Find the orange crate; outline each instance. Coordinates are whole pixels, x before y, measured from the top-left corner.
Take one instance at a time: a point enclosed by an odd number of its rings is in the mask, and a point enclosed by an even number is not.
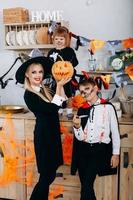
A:
[[[15,8],[3,9],[3,23],[6,24],[15,23],[19,23],[28,22],[29,20],[29,13],[27,9],[19,7],[17,7]]]

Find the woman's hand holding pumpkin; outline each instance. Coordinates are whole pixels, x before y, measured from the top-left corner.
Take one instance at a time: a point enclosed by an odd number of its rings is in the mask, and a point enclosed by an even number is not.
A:
[[[71,80],[71,78],[64,78],[59,81],[57,81],[57,86],[62,87],[63,86]]]
[[[62,87],[72,79],[70,78],[64,78],[66,79],[61,79],[61,80],[57,82],[56,93],[57,94],[60,96],[64,97],[65,99],[66,97],[64,90],[64,87]]]

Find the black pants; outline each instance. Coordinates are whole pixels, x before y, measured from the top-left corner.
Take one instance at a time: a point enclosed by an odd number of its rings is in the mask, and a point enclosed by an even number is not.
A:
[[[110,144],[97,143],[95,144],[89,144],[85,143],[81,152],[80,156],[78,160],[78,171],[81,184],[81,196],[80,200],[96,200],[96,198],[94,190],[94,182],[96,178],[96,175],[99,174],[101,169],[105,168],[104,166],[108,165],[110,168],[110,162],[111,156],[109,151],[107,150],[110,148],[108,148]]]
[[[49,187],[50,185],[54,180],[56,176],[56,171],[55,173],[51,173],[46,175],[47,174],[40,174],[39,180],[38,181],[34,188],[30,198],[30,200],[48,200],[49,191]]]

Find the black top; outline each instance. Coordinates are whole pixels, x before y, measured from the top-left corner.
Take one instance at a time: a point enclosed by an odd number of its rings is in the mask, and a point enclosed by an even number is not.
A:
[[[76,67],[78,65],[78,61],[76,55],[74,51],[71,47],[66,47],[63,49],[59,50],[55,48],[51,49],[48,53],[48,57],[53,61],[53,63],[58,61],[62,59],[58,56],[57,56],[56,60],[54,60],[53,55],[56,53],[62,57],[64,61],[68,61],[72,63],[73,67]],[[67,97],[71,97],[74,93],[73,87],[70,81],[69,83],[68,83],[64,86],[65,92],[67,96]],[[75,80],[75,77],[76,71],[74,68],[74,74],[72,78],[72,80],[76,81]],[[54,90],[55,90],[56,87],[51,88]]]
[[[78,65],[78,61],[76,55],[74,51],[71,47],[66,47],[63,49],[59,50],[55,48],[51,49],[48,53],[48,57],[53,60],[53,63],[54,62],[58,61],[62,59],[61,58],[57,56],[57,57],[56,61],[54,61],[54,60],[51,56],[52,55],[55,53],[59,53],[57,54],[60,55],[63,59],[65,61],[70,61],[72,63],[73,67],[76,67]]]
[[[46,102],[40,97],[36,94],[26,90],[24,95],[24,99],[27,105],[31,112],[33,112],[36,118],[36,122],[34,132],[34,140],[35,152],[38,170],[39,173],[47,174],[48,173],[53,173],[58,167],[59,166],[63,164],[62,147],[61,143],[60,128],[58,112],[59,108],[60,107],[53,103]]]

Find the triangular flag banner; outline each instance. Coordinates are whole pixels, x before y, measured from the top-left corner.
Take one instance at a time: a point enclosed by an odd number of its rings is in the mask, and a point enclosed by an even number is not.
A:
[[[109,89],[109,85],[111,77],[111,75],[101,75],[101,76],[103,83],[105,89]]]
[[[98,49],[103,48],[104,44],[105,46],[105,41],[101,40],[95,40],[91,41],[91,44],[90,45],[93,52],[93,53]]]
[[[129,39],[122,40],[123,47],[126,48],[133,48],[133,38],[129,38]]]
[[[58,25],[59,24],[55,21],[50,21],[50,26],[48,28],[48,34],[53,34],[53,33],[57,27]]]
[[[128,74],[132,81],[133,79],[133,64],[125,68],[125,72]]]
[[[81,46],[87,46],[88,42],[90,42],[90,40],[84,37],[80,36],[79,37]]]
[[[110,41],[111,40],[107,41],[108,43],[112,45],[112,46],[117,45],[122,42],[120,41],[122,40],[114,40]]]

